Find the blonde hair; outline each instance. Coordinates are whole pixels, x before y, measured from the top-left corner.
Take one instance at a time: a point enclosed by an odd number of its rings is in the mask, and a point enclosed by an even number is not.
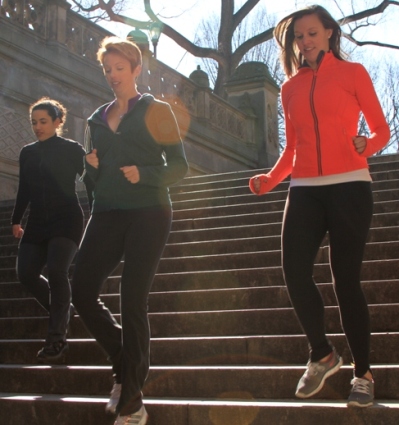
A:
[[[97,60],[103,65],[105,55],[108,53],[115,53],[119,54],[129,61],[131,65],[132,72],[137,66],[142,64],[142,57],[141,52],[138,46],[133,42],[129,40],[120,38],[116,36],[110,36],[105,38],[104,38],[100,44],[100,47],[97,53]]]
[[[332,34],[329,40],[329,48],[337,59],[344,60],[345,58],[340,46],[341,36],[341,28],[328,11],[320,5],[313,5],[294,12],[282,19],[276,26],[274,30],[274,36],[278,45],[281,49],[280,59],[286,75],[289,79],[295,73],[302,64],[303,58],[300,52],[296,48],[295,42],[294,27],[295,22],[302,17],[314,14],[318,17],[325,29],[332,29]]]

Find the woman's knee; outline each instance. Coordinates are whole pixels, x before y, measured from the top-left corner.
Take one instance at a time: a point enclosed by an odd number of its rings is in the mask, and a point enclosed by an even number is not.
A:
[[[53,269],[48,269],[47,274],[50,284],[54,283],[65,284],[69,285],[69,279],[68,272],[67,270]]]
[[[41,274],[36,271],[30,270],[25,268],[17,267],[16,270],[17,276],[20,283],[29,288],[39,283],[40,281],[40,275]]]

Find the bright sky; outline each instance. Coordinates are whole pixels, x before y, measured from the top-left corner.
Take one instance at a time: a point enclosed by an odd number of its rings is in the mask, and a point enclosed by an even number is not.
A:
[[[187,38],[193,41],[195,37],[195,33],[201,21],[213,14],[220,14],[221,0],[152,0],[153,10],[161,16],[163,21],[173,27]],[[164,35],[161,35],[157,49],[157,59],[187,76],[201,64],[201,59],[193,57]],[[398,45],[399,39],[397,35],[397,24],[399,20],[399,6],[389,6],[386,10],[379,25],[367,30],[367,35],[362,36],[362,40],[375,40]],[[277,21],[293,11],[306,5],[316,3],[308,0],[261,0],[251,13],[255,15],[258,8],[264,7],[269,14],[273,14]],[[337,0],[344,11],[339,11],[335,0],[316,0],[318,4],[327,8],[334,18],[339,19],[345,14],[352,14],[351,0]],[[143,0],[128,0],[132,8],[122,13],[129,17],[141,20],[149,20],[143,11]],[[133,28],[122,24],[114,24],[103,24],[108,30],[124,38]],[[374,7],[382,2],[379,0],[353,0],[360,5],[353,11],[358,12],[368,7]],[[388,55],[399,63],[399,50],[387,49],[378,49]],[[236,9],[246,1],[236,0]],[[356,33],[358,40],[361,35]],[[270,28],[266,24],[265,29]]]

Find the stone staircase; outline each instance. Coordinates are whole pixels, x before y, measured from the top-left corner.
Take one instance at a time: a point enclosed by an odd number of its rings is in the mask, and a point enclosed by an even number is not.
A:
[[[327,247],[321,248],[314,273],[326,304],[326,326],[332,340],[343,356],[345,363],[341,371],[329,379],[324,389],[314,399],[303,401],[294,398],[294,390],[307,362],[307,344],[291,307],[283,281],[280,263],[280,237],[282,213],[287,193],[287,182],[283,182],[268,195],[258,198],[248,191],[248,178],[256,172],[248,171],[188,178],[172,189],[174,212],[173,229],[155,280],[149,303],[152,334],[151,371],[144,392],[151,425],[330,425],[334,424],[397,425],[399,421],[399,223],[399,154],[370,158],[370,165],[374,181],[375,211],[366,251],[362,279],[372,319],[371,357],[376,383],[376,405],[367,409],[346,408],[352,374],[348,348],[341,329],[329,271]],[[111,370],[104,354],[87,333],[77,315],[72,318],[69,333],[70,350],[65,364],[50,366],[36,364],[35,355],[42,345],[47,326],[46,313],[16,280],[15,269],[17,246],[11,235],[9,222],[12,206],[3,205],[0,214],[0,425],[112,425],[114,418],[104,413],[105,402],[112,385]],[[118,288],[120,269],[107,282],[102,299],[119,319]]]

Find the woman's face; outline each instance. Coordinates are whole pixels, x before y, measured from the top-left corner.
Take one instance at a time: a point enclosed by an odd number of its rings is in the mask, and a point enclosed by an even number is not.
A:
[[[39,141],[43,141],[48,139],[56,134],[57,129],[61,122],[59,118],[56,118],[54,122],[52,118],[49,114],[47,110],[37,109],[31,112],[31,121],[32,129]]]
[[[317,59],[319,54],[322,50],[326,52],[329,50],[329,39],[333,33],[332,29],[325,29],[322,23],[316,14],[310,14],[298,19],[294,22],[294,29],[295,41],[300,52],[306,60],[310,67],[314,69],[317,67]]]
[[[116,95],[129,91],[136,85],[136,79],[140,73],[141,69],[140,65],[136,66],[132,71],[131,64],[124,56],[114,52],[110,52],[105,54],[103,62],[103,69],[107,82]]]

